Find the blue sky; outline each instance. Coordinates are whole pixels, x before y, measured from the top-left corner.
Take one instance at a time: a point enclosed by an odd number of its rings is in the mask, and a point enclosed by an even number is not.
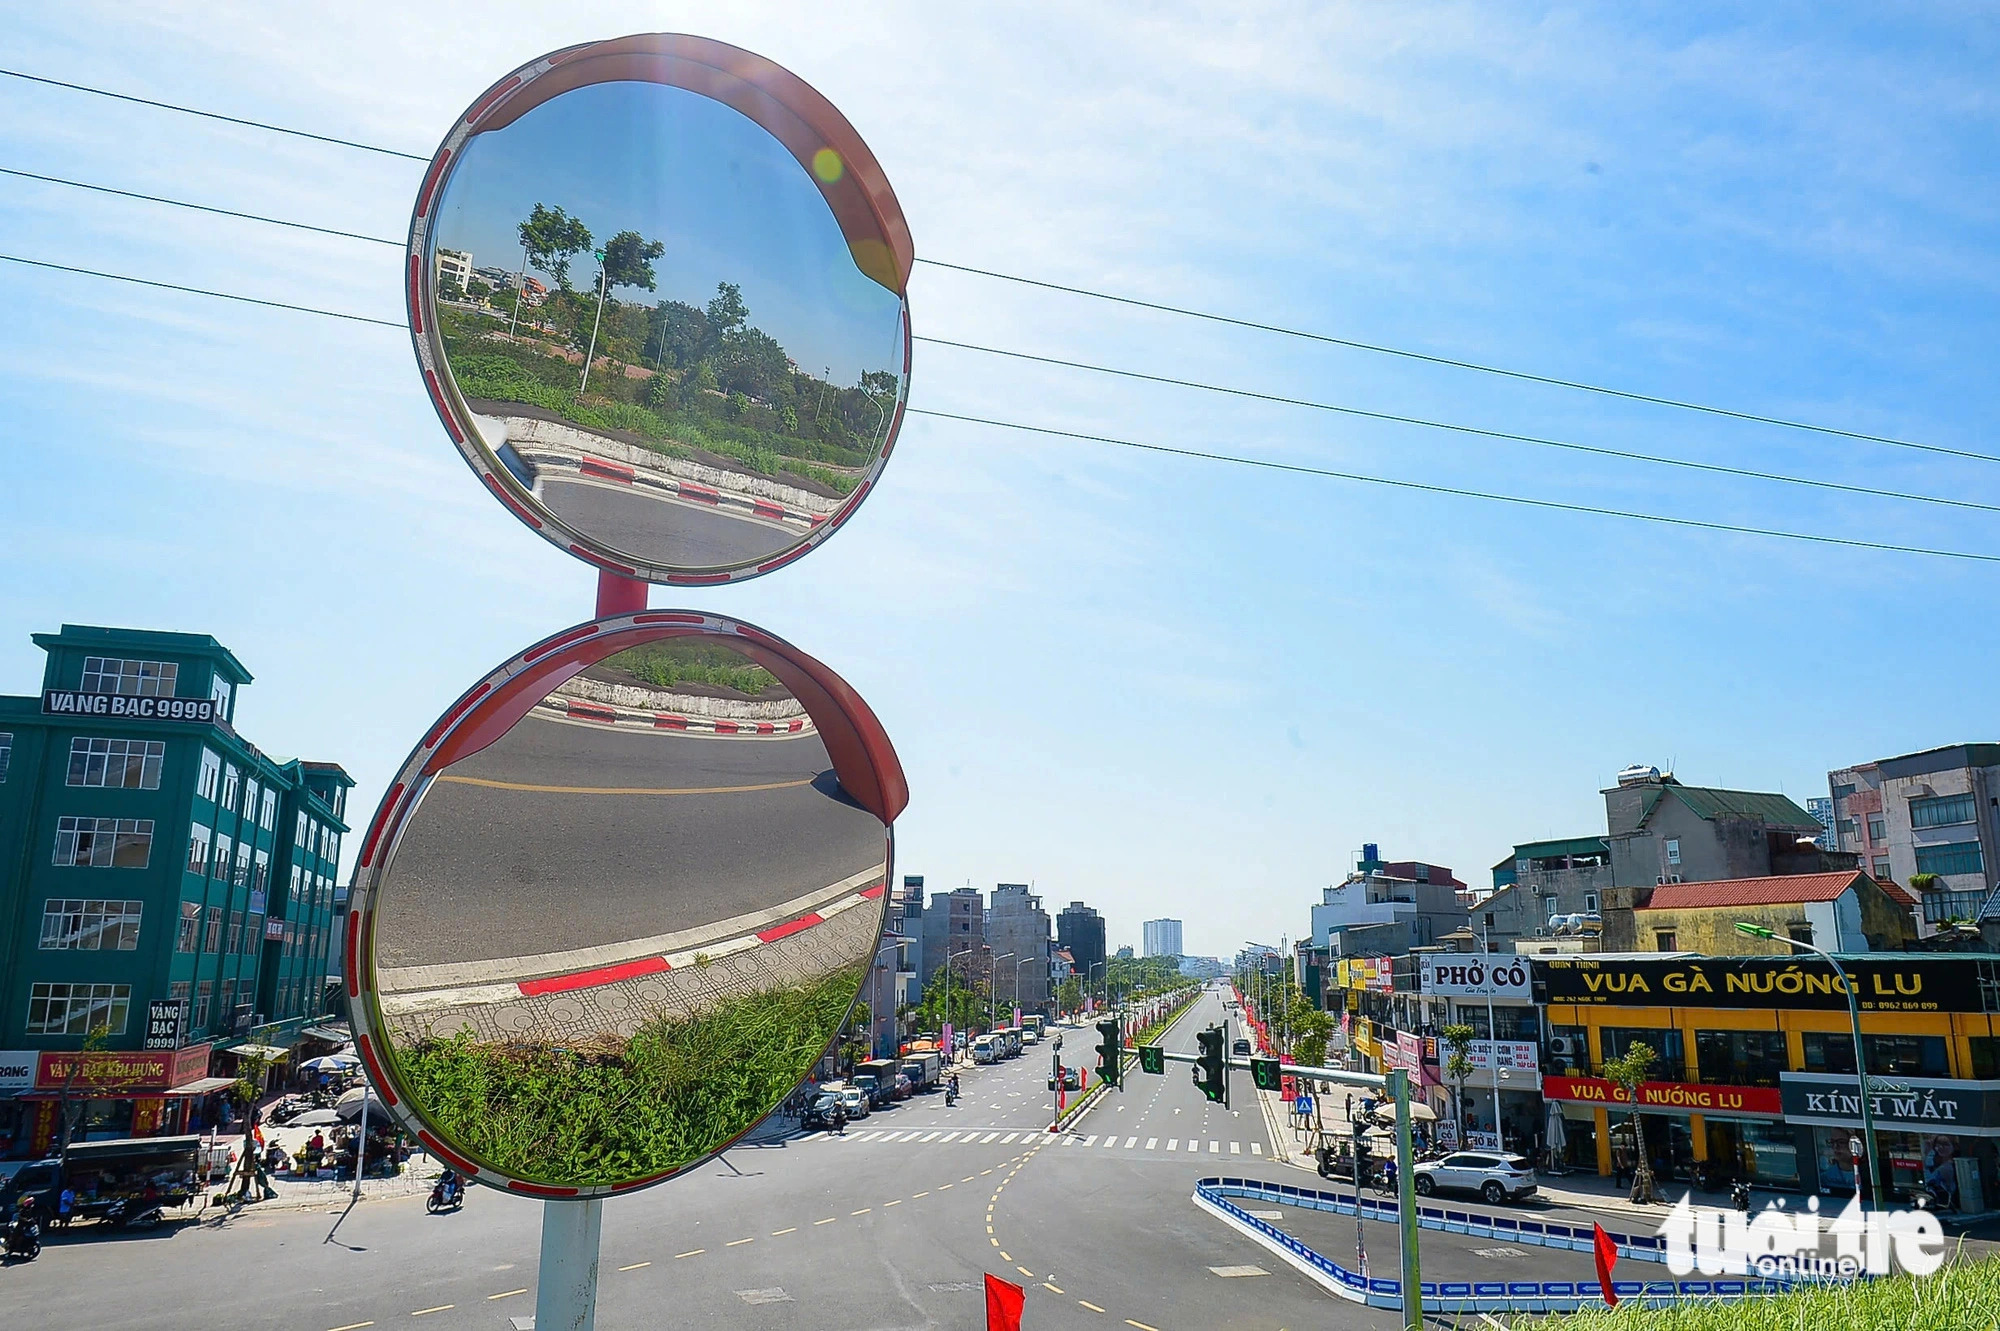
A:
[[[854,385],[863,371],[901,370],[900,303],[895,294],[861,274],[824,198],[799,163],[767,132],[733,109],[692,93],[652,84],[619,83],[580,89],[542,105],[505,128],[473,137],[445,190],[434,247],[467,250],[476,265],[518,269],[521,259],[517,228],[538,202],[583,220],[599,247],[620,231],[632,230],[667,247],[654,264],[656,289],[620,288],[612,294],[625,301],[679,300],[703,308],[723,281],[739,284],[753,324],[778,340],[801,368],[817,376],[831,368],[834,383]],[[598,267],[588,252],[571,260],[571,283],[591,290]]]
[[[899,5],[864,27],[809,6],[496,4],[295,15],[247,5],[41,9],[9,29],[6,65],[427,153],[455,113],[515,62],[583,38],[654,28],[698,30],[771,55],[839,104],[886,166],[922,254],[1460,357],[1995,454],[2000,214],[1994,19],[1952,4],[1901,10],[1892,24],[1843,6],[1708,7],[1176,6],[1119,15],[1091,5],[996,16]],[[1516,841],[1602,829],[1600,789],[1627,762],[1671,763],[1687,781],[1818,794],[1831,766],[1993,734],[1996,567],[1649,526],[1300,478],[912,418],[877,493],[826,549],[753,585],[670,598],[755,621],[833,663],[879,710],[908,768],[913,802],[898,827],[899,867],[941,887],[1032,879],[1054,907],[1080,897],[1106,911],[1114,944],[1156,915],[1181,916],[1199,953],[1305,930],[1308,906],[1367,840],[1477,880]],[[214,632],[257,674],[239,715],[268,751],[343,761],[371,804],[398,759],[461,688],[521,645],[589,612],[589,572],[518,527],[470,481],[423,398],[402,333],[12,269],[0,383],[11,461],[0,513],[19,573],[0,585],[0,681],[26,692],[40,676],[29,633],[69,620]],[[920,267],[910,293],[917,333],[1676,457],[2000,504],[2000,465],[1693,416],[1116,308]],[[1253,404],[919,345],[912,405],[1402,478],[1875,540],[2000,553],[1992,514],[1718,477]],[[399,237],[420,166],[0,80],[0,164]],[[399,319],[397,251],[0,179],[0,250]]]

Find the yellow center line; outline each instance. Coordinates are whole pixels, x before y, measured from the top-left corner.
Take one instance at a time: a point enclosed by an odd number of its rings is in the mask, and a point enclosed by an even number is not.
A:
[[[706,1250],[704,1249],[697,1249],[686,1252],[676,1254],[676,1260],[682,1259],[696,1255],[702,1255]]]
[[[1056,1294],[1062,1294],[1066,1292],[1050,1283],[1045,1281],[1043,1284],[1043,1288],[1047,1289]]]
[[[874,1208],[860,1208],[860,1209],[850,1212],[850,1216],[856,1216],[869,1213]]]
[[[945,1184],[940,1186],[939,1190],[945,1190],[954,1187],[954,1184]]]
[[[929,1195],[929,1190],[915,1194],[912,1199],[917,1199]]]
[[[1094,1304],[1086,1300],[1079,1299],[1078,1302],[1081,1306],[1091,1311],[1101,1314],[1105,1313],[1105,1309]]]
[[[526,1286],[522,1288],[503,1292],[487,1296],[488,1301],[496,1300],[521,1294],[527,1292]]]
[[[754,1236],[725,1243],[725,1247],[736,1246],[740,1246],[754,1241]]]
[[[676,796],[758,792],[796,788],[812,784],[814,778],[808,777],[789,781],[731,786],[668,788],[573,786],[512,782],[450,774],[444,774],[435,779],[442,782],[519,792],[624,796]]]
[[[456,1307],[454,1304],[447,1304],[421,1310],[415,1310],[410,1315],[414,1317],[421,1316],[440,1311],[450,1310]]]
[[[781,1236],[796,1232],[797,1227],[788,1227],[788,1228],[773,1232],[770,1236],[774,1237]]]
[[[885,1202],[884,1207],[902,1204],[902,1199],[897,1199],[886,1203]]]
[[[960,1182],[973,1182],[977,1176],[974,1176],[968,1176],[960,1180]]]
[[[1028,1269],[1017,1264],[1016,1269],[1023,1275],[1032,1278],[1033,1273]]]
[[[362,1331],[362,1328],[372,1327],[376,1324],[371,1320],[357,1323],[349,1324],[340,1327],[332,1328],[331,1331]]]
[[[650,1266],[652,1264],[649,1260],[640,1262],[617,1268],[620,1272],[639,1269]]]
[[[1158,1329],[1130,1319],[1125,1319],[1125,1324],[1138,1329],[1138,1331],[1158,1331]]]
[[[1013,1259],[1004,1250],[999,1253],[1003,1260],[1011,1263]]]

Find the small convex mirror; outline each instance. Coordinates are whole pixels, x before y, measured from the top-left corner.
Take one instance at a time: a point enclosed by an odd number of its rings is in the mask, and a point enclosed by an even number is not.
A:
[[[494,85],[448,135],[421,188],[410,237],[410,316],[420,364],[435,402],[462,454],[502,501],[544,536],[600,566],[655,582],[720,582],[768,571],[823,539],[853,513],[888,458],[908,382],[908,232],[880,167],[839,112],[799,79],[763,58],[703,39],[652,35],[596,44],[544,57]]]

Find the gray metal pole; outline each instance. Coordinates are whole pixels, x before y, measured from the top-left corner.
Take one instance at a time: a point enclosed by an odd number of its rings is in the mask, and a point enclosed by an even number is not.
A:
[[[1879,1211],[1881,1205],[1877,1177],[1879,1154],[1872,1108],[1872,1100],[1854,978],[1831,953],[1825,953],[1843,979],[1847,994],[1857,1071],[1857,1082],[1862,1123],[1867,1156],[1865,1164],[1870,1209]]]
[[[551,1200],[544,1203],[535,1322],[537,1331],[592,1331],[597,1289],[603,1199],[582,1200]]]
[[[1414,1185],[1409,1079],[1407,1070],[1399,1068],[1389,1073],[1388,1088],[1396,1103],[1396,1140],[1399,1225],[1401,1245],[1401,1281],[1403,1300],[1403,1320],[1406,1331],[1423,1331],[1423,1318],[1416,1204]]]

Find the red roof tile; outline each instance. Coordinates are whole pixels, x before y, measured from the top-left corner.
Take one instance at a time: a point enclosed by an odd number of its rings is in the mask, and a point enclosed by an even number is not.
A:
[[[1834,900],[1858,880],[1869,876],[1858,869],[1827,873],[1777,876],[1663,885],[1654,889],[1649,904],[1641,909],[1660,910],[1798,903]],[[1892,883],[1881,883],[1882,889],[1901,905],[1915,905],[1914,900]]]

